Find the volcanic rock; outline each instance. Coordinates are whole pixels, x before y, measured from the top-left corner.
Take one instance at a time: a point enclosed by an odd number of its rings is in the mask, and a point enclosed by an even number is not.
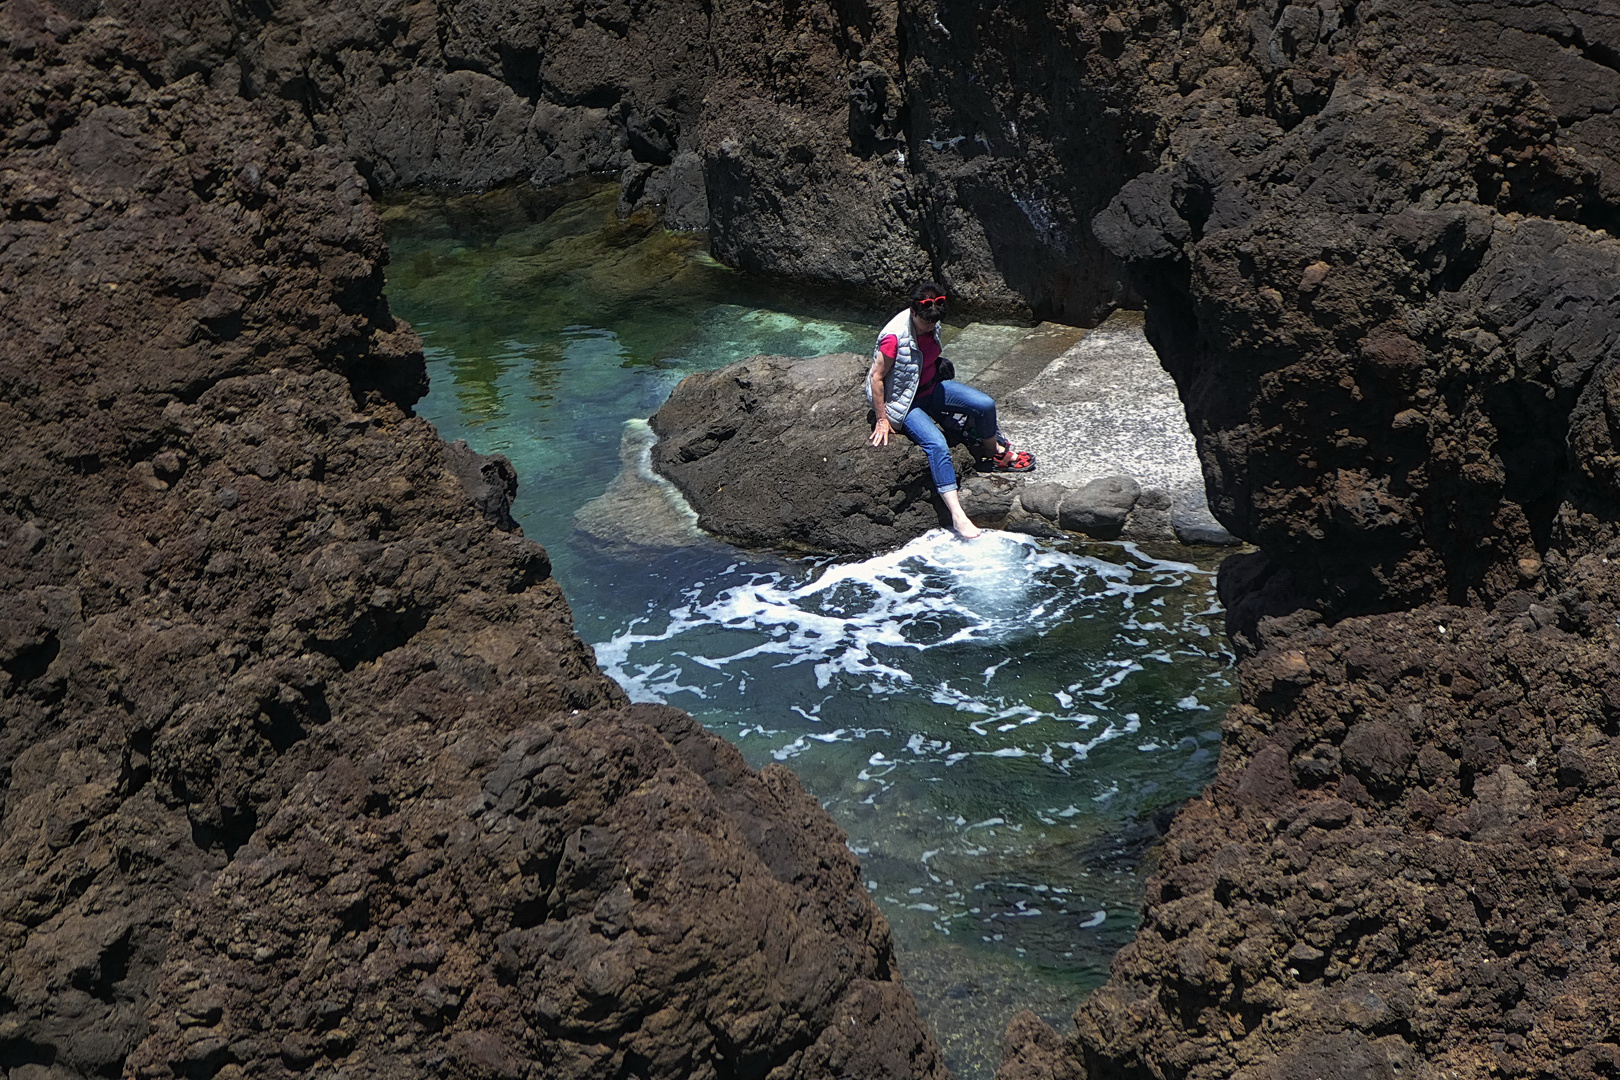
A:
[[[1190,1076],[1295,1075],[1306,1059],[1345,1057],[1329,1075],[1368,1075],[1415,1070],[1518,1073],[1540,1069],[1549,1039],[1591,1049],[1606,1022],[1573,1003],[1608,999],[1613,957],[1580,943],[1602,937],[1620,899],[1606,883],[1619,871],[1606,804],[1612,800],[1617,577],[1598,555],[1578,561],[1557,603],[1575,615],[1566,628],[1537,626],[1511,609],[1437,608],[1347,619],[1304,635],[1282,633],[1242,666],[1243,702],[1227,716],[1219,777],[1174,823],[1148,895],[1138,939],[1115,959],[1113,981],[1082,1005],[1070,1054],[1097,1074],[1145,1061],[1173,1061]],[[1608,1057],[1598,1048],[1559,1058],[1572,1075],[1601,1075]]]
[[[1179,815],[1149,890],[1139,939],[1116,958],[1111,982],[1083,1005],[1063,1056],[1043,1033],[1010,1032],[1007,1068],[1021,1075],[1167,1074],[1193,1076],[1606,1074],[1614,1066],[1603,1022],[1583,1004],[1607,999],[1613,959],[1575,944],[1615,916],[1604,815],[1615,788],[1588,768],[1615,729],[1609,660],[1616,506],[1605,412],[1620,314],[1600,283],[1614,278],[1617,169],[1607,105],[1620,91],[1614,63],[1620,20],[1589,5],[1559,5],[1531,18],[1519,4],[1407,5],[1201,5],[1173,39],[1142,32],[1151,4],[1122,15],[1115,48],[1164,57],[1143,93],[1166,110],[1161,167],[1128,182],[1092,226],[1148,302],[1147,331],[1186,402],[1217,517],[1262,552],[1229,559],[1220,584],[1240,662],[1243,703],[1228,715],[1218,781]]]
[[[390,317],[380,291],[385,250],[363,179],[339,153],[303,147],[227,86],[188,73],[184,38],[164,42],[138,18],[78,17],[23,1],[0,10],[5,57],[0,284],[0,567],[0,1062],[17,1076],[279,1076],[321,1067],[354,1075],[598,1076],[611,1073],[941,1076],[939,1053],[894,970],[889,934],[838,831],[787,771],[749,771],[735,752],[674,710],[630,706],[577,637],[545,552],[512,526],[510,465],[443,442],[409,407],[426,385],[418,338]]]
[[[368,187],[564,179],[619,168],[630,209],[661,198],[736,266],[892,292],[934,275],[962,299],[1088,323],[1135,296],[1190,416],[1216,518],[1260,549],[1222,573],[1245,700],[1228,718],[1218,781],[1177,818],[1150,888],[1141,933],[1064,1038],[1023,1017],[1007,1037],[1009,1076],[1612,1075],[1614,893],[1616,526],[1616,275],[1620,270],[1620,16],[1596,0],[1367,0],[875,5],[418,5],[405,9],[12,0],[0,15],[0,207],[3,637],[0,1051],[16,1072],[221,1074],[389,1059],[409,1070],[511,1075],[525,1054],[563,1070],[702,1071],[682,1047],[724,1047],[726,1070],[935,1071],[933,1046],[912,1027],[843,851],[829,838],[805,888],[855,907],[797,914],[792,933],[850,950],[795,986],[791,1033],[778,980],[750,977],[726,1026],[686,1026],[680,980],[637,996],[636,962],[660,930],[621,910],[644,859],[675,849],[704,855],[687,882],[750,868],[748,900],[786,912],[792,843],[771,838],[764,796],[730,803],[673,718],[629,712],[577,642],[541,553],[475,508],[444,448],[407,411],[422,382],[414,335],[387,317]],[[778,520],[811,530],[797,500],[845,499],[829,548],[934,524],[905,446],[869,452],[858,429],[828,483],[749,491]],[[725,810],[619,841],[572,819],[534,759],[555,747],[581,770]],[[719,495],[727,446],[771,449],[727,409],[681,425],[687,465]],[[791,818],[815,816],[775,774],[758,779]],[[867,483],[874,462],[909,485],[885,502]],[[743,910],[738,941],[783,956]],[[593,759],[577,724],[622,753]],[[271,917],[236,916],[244,892]]]

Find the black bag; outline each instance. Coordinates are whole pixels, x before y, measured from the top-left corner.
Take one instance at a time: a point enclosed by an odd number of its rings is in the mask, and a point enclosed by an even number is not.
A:
[[[941,354],[936,363],[936,370],[935,383],[951,380],[955,380],[955,372],[954,363],[948,358]]]

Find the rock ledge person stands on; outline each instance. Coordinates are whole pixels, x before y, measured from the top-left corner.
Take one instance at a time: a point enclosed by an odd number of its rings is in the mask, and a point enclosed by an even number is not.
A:
[[[911,305],[897,314],[880,330],[865,388],[876,417],[870,444],[884,446],[897,426],[924,448],[935,489],[950,512],[953,530],[966,539],[981,533],[963,511],[957,492],[957,478],[942,423],[954,429],[950,414],[967,415],[967,435],[981,471],[1027,472],[1034,468],[1034,458],[1026,452],[1016,451],[998,434],[995,403],[989,396],[970,386],[941,376],[939,324],[947,301],[943,290],[935,282],[923,282],[911,289]]]

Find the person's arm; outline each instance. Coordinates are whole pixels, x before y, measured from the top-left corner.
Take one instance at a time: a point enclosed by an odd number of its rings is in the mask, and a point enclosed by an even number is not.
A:
[[[870,440],[871,446],[882,446],[886,444],[892,432],[892,427],[887,416],[884,395],[884,383],[894,365],[894,357],[881,349],[874,357],[870,368],[868,378],[872,401],[876,415],[876,420]]]

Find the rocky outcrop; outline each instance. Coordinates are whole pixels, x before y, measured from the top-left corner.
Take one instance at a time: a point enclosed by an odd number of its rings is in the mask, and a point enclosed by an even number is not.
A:
[[[1062,1040],[1027,1018],[1008,1032],[1006,1076],[1609,1075],[1616,1065],[1607,1012],[1615,958],[1581,946],[1619,913],[1607,812],[1618,782],[1603,764],[1618,731],[1609,657],[1617,496],[1608,469],[1614,306],[1616,177],[1610,103],[1619,92],[1620,21],[1595,5],[1202,5],[1192,9],[1147,91],[1164,117],[1165,164],[1127,184],[1093,226],[1148,302],[1148,334],[1182,390],[1219,519],[1263,551],[1228,561],[1220,582],[1240,663],[1243,703],[1228,716],[1218,781],[1179,816],[1148,894],[1142,931]],[[1118,17],[1125,48],[1164,49],[1131,34],[1149,6]],[[1163,80],[1186,70],[1175,98]]]
[[[867,361],[847,352],[814,358],[760,357],[685,379],[649,421],[659,440],[652,449],[652,466],[677,486],[698,515],[698,525],[707,532],[748,547],[792,546],[831,552],[870,552],[894,546],[950,521],[947,512],[932,497],[927,465],[920,450],[900,438],[881,448],[870,447],[859,387]],[[969,468],[971,454],[958,447],[959,468]]]
[[[744,546],[865,554],[891,549],[931,529],[951,526],[948,512],[935,495],[923,450],[900,435],[881,448],[869,445],[871,427],[860,388],[868,360],[849,353],[810,358],[761,356],[684,379],[650,421],[659,440],[652,449],[652,465],[679,488],[705,531]],[[959,444],[953,450],[963,506],[977,523],[1059,533],[1060,503],[1066,492],[1030,485],[1025,477],[975,474],[970,449]],[[1072,528],[1117,538],[1140,491],[1133,487],[1122,500],[1120,491],[1073,493],[1065,522]],[[1024,490],[1033,490],[1031,510],[1019,498]]]
[[[725,752],[665,714],[629,713],[577,644],[540,552],[497,526],[501,471],[454,460],[405,411],[421,379],[410,334],[387,319],[365,186],[561,178],[619,166],[627,207],[663,199],[677,225],[707,217],[719,254],[752,269],[890,291],[926,268],[964,299],[1089,322],[1134,292],[1189,411],[1217,516],[1260,549],[1222,574],[1246,697],[1229,719],[1219,781],[1176,823],[1135,945],[1063,1037],[1027,1017],[1008,1032],[1008,1075],[1612,1074],[1612,742],[1618,730],[1607,657],[1614,604],[1614,298],[1620,31],[1607,4],[1497,0],[1012,4],[309,7],[13,0],[3,10],[3,493],[6,571],[1,1060],[18,1070],[189,1072],[373,1061],[503,1075],[524,1055],[561,1070],[715,1071],[675,1046],[804,1071],[935,1070],[933,1046],[905,1018],[877,924],[830,837],[802,861],[772,827],[810,812],[783,776],[741,781],[692,762]],[[793,941],[842,943],[802,984],[750,977],[725,1025],[686,1026],[687,975],[627,1001],[624,975],[667,929],[703,933],[708,912],[734,911],[749,973],[784,952],[749,916],[792,910]],[[651,808],[662,790],[716,811],[695,823],[677,806],[626,845],[603,845],[555,799],[591,770]],[[743,897],[705,893],[697,914],[638,904],[639,861],[700,852],[693,888],[762,866]],[[848,517],[873,531],[928,513],[920,499],[875,500],[851,460]],[[783,881],[846,907],[800,908]],[[790,516],[796,488],[755,493]]]
[[[953,449],[963,507],[978,525],[1041,535],[1230,545],[1236,541],[1210,516],[1193,441],[1170,381],[1141,335],[1140,318],[1123,314],[1086,336],[971,325],[948,343],[960,378],[998,398],[998,426],[1015,445],[1035,451],[1039,467],[1026,474],[978,472],[968,446]],[[949,527],[949,514],[935,495],[923,450],[901,433],[882,448],[870,446],[871,410],[861,390],[868,360],[850,353],[811,358],[757,357],[684,379],[649,421],[657,438],[649,463],[679,488],[703,529],[741,544],[867,554],[894,548],[932,528]],[[618,506],[619,489],[635,483],[630,461],[612,489],[580,515],[594,522],[615,513],[650,546],[684,542],[669,528],[635,521],[639,505],[662,511],[667,499],[651,490],[645,503]]]
[[[709,227],[717,255],[748,269],[893,293],[930,272],[968,302],[1091,324],[1132,292],[1111,244],[1100,243],[1091,221],[1132,178],[1157,168],[1165,151],[1192,130],[1219,131],[1253,149],[1321,113],[1345,75],[1416,86],[1442,67],[1529,73],[1554,120],[1561,148],[1583,160],[1560,184],[1540,185],[1536,155],[1501,157],[1493,195],[1583,206],[1565,216],[1601,226],[1615,192],[1611,19],[1598,4],[1486,4],[1433,0],[1410,6],[1352,4],[1338,0],[1268,9],[1248,1],[947,5],[876,2],[774,6],[670,0],[630,4],[375,4],[339,9],[299,2],[269,6],[113,0],[99,10],[145,25],[162,45],[149,62],[164,82],[190,74],[259,102],[282,130],[303,141],[341,148],[376,188],[423,184],[473,188],[515,179],[547,184],[597,171],[622,171],[625,206],[660,205],[676,228]]]
[[[630,706],[577,637],[544,551],[512,528],[509,464],[446,445],[408,409],[425,385],[418,338],[389,317],[380,289],[385,250],[362,177],[338,152],[306,148],[233,92],[186,71],[186,46],[137,19],[85,18],[23,0],[0,8],[0,157],[0,401],[0,1064],[12,1077],[294,1075],[322,1069],[369,1075],[943,1075],[939,1054],[893,968],[889,934],[838,831],[787,771],[757,773],[679,712]]]
[[[602,171],[621,172],[625,209],[657,205],[674,228],[709,228],[716,255],[745,269],[893,294],[920,277],[937,275],[971,303],[1090,323],[1125,294],[1112,254],[1094,242],[1087,223],[1128,178],[1155,165],[1154,114],[1134,109],[1146,62],[1138,50],[1120,51],[1112,25],[1082,9],[943,7],[889,2],[767,5],[656,0],[636,3],[460,4],[444,0],[414,5],[201,4],[186,0],[107,0],[98,11],[149,28],[157,47],[148,62],[164,83],[189,75],[259,103],[280,130],[303,142],[334,147],[356,163],[375,191],[407,184],[470,188],[523,179],[543,185]]]
[[[1428,606],[1409,612],[1352,618],[1302,634],[1280,633],[1241,667],[1244,703],[1227,715],[1220,777],[1172,825],[1136,941],[1116,958],[1113,980],[1081,1006],[1071,1057],[1092,1076],[1130,1074],[1150,1062],[1177,1076],[1610,1075],[1616,1058],[1607,1011],[1613,1002],[1615,962],[1608,929],[1620,908],[1613,811],[1620,689],[1614,660],[1617,578],[1602,555],[1576,562],[1558,596],[1512,591],[1492,609]]]
[[[1508,194],[1497,207],[1479,192],[1494,185],[1534,201],[1582,177],[1577,156],[1542,148],[1556,135],[1556,120],[1532,82],[1501,72],[1475,72],[1396,92],[1362,80],[1341,82],[1322,111],[1258,154],[1201,134],[1185,166],[1133,182],[1100,222],[1116,247],[1137,259],[1142,288],[1155,298],[1149,331],[1182,386],[1210,475],[1220,480],[1215,512],[1234,530],[1253,539],[1335,610],[1498,597],[1520,584],[1519,563],[1568,546],[1614,513],[1603,458],[1609,445],[1606,425],[1596,425],[1620,319],[1604,285],[1620,268],[1620,246],[1575,222],[1525,216]]]
[[[400,725],[363,760],[341,758],[290,789],[276,813],[179,914],[155,1002],[152,1032],[128,1062],[135,1076],[185,1075],[226,1062],[283,1075],[335,1059],[352,1075],[395,1076],[445,1065],[464,1075],[517,1077],[686,1076],[768,1068],[783,1076],[941,1074],[938,1058],[907,993],[892,976],[887,926],[859,887],[859,868],[833,824],[785,768],[754,775],[734,750],[673,709],[637,706],[624,711],[574,710],[504,731],[473,710],[447,723]]]

